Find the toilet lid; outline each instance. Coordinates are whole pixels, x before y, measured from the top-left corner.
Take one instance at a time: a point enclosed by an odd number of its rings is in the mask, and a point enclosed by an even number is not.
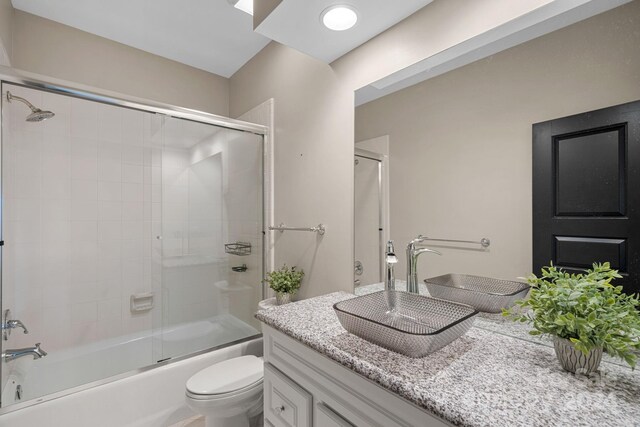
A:
[[[186,386],[187,390],[192,393],[210,395],[228,393],[250,386],[263,378],[263,360],[253,355],[249,355],[230,359],[220,362],[202,370],[195,374],[187,381]]]

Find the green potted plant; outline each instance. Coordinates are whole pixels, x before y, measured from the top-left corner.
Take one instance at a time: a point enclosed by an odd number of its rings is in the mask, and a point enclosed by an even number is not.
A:
[[[634,369],[637,356],[634,351],[640,350],[640,303],[638,295],[625,295],[621,286],[615,286],[610,282],[621,277],[616,270],[612,270],[608,263],[593,263],[593,267],[582,274],[570,274],[551,265],[542,269],[541,277],[531,275],[527,280],[531,287],[528,299],[519,300],[512,309],[503,311],[503,315],[510,316],[517,321],[531,323],[534,329],[528,333],[532,335],[553,335],[555,352],[563,368],[569,372],[590,373],[598,369],[603,350],[610,355],[624,360]]]
[[[285,304],[291,301],[291,296],[295,294],[301,286],[301,282],[304,276],[304,272],[302,269],[298,270],[294,267],[289,268],[284,264],[280,269],[267,273],[267,281],[272,289],[276,292],[276,297],[277,305]]]

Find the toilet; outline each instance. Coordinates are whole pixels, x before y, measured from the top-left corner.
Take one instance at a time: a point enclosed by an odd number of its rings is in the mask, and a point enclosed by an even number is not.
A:
[[[217,363],[194,374],[186,383],[186,403],[194,411],[205,416],[205,427],[249,427],[250,419],[262,413],[263,391],[263,359],[252,355],[248,355],[230,359]]]

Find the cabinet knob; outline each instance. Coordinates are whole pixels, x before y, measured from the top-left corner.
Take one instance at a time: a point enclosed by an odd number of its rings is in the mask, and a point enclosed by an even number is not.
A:
[[[283,412],[284,412],[285,408],[284,405],[281,405],[281,406],[274,408],[275,413],[279,415],[280,414]]]

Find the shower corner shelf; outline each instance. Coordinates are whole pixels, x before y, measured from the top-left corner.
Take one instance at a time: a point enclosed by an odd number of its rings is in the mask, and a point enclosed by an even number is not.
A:
[[[246,242],[237,242],[225,244],[225,253],[241,256],[246,256],[251,254],[251,244]]]

